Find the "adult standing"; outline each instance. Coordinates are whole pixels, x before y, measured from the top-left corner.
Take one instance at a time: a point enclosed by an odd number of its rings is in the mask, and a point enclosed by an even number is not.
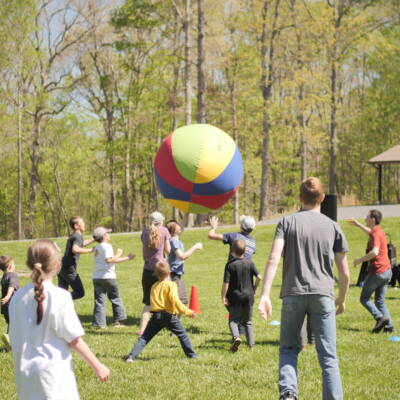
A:
[[[163,226],[164,217],[159,211],[155,211],[149,215],[149,226],[144,227],[141,236],[143,257],[144,261],[144,267],[142,277],[143,299],[142,301],[144,305],[141,316],[139,332],[141,335],[144,331],[150,318],[150,292],[152,285],[158,281],[157,277],[154,274],[154,268],[157,262],[164,260],[164,253],[170,254],[169,253],[171,249],[169,240],[170,238],[170,234],[167,228]]]
[[[283,253],[282,285],[281,290],[282,304],[280,338],[279,381],[280,399],[297,399],[297,360],[301,347],[301,330],[305,316],[309,318],[322,371],[324,400],[339,400],[343,398],[342,386],[336,350],[336,315],[345,311],[345,300],[349,283],[349,275],[347,259],[348,244],[338,224],[319,212],[324,196],[323,186],[318,178],[311,177],[304,180],[300,187],[301,210],[291,215],[283,217],[278,223],[271,251],[265,271],[263,288],[258,309],[264,319],[272,315],[272,306],[270,298],[270,292],[280,259]],[[334,291],[334,278],[332,268],[335,259],[339,274],[339,293],[335,302]]]
[[[394,328],[392,322],[389,312],[385,304],[385,296],[387,288],[392,276],[391,265],[388,255],[388,251],[386,235],[380,225],[382,218],[382,213],[378,210],[374,209],[369,211],[365,220],[366,226],[354,219],[349,220],[349,223],[359,228],[369,236],[367,252],[363,257],[357,258],[353,261],[354,266],[368,261],[368,273],[361,291],[360,300],[361,304],[369,311],[376,321],[374,328],[372,329],[372,333],[379,333],[382,329],[386,332],[393,332]],[[374,304],[370,300],[373,293],[375,294]]]

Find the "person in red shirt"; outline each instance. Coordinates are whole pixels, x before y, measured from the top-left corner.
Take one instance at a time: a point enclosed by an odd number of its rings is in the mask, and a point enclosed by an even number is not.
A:
[[[385,304],[385,296],[387,288],[392,276],[391,265],[388,255],[386,235],[380,225],[382,218],[382,213],[378,210],[370,210],[365,220],[366,226],[353,219],[349,220],[351,224],[358,227],[369,236],[367,251],[366,255],[354,260],[354,266],[362,263],[368,260],[368,274],[363,286],[360,297],[360,302],[372,315],[376,321],[375,327],[372,329],[372,333],[379,333],[382,329],[386,332],[393,332],[394,330],[391,318],[388,310]],[[373,293],[375,294],[374,304],[370,299]]]

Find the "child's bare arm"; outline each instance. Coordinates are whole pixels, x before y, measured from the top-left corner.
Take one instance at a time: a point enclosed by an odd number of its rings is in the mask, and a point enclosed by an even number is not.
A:
[[[254,293],[255,293],[262,279],[262,277],[259,273],[256,278],[255,284],[254,287]]]
[[[214,216],[213,216],[211,217],[210,217],[209,221],[211,228],[208,233],[208,238],[212,240],[223,240],[223,236],[222,234],[218,234],[215,232],[218,226],[218,217]]]
[[[226,297],[227,291],[228,291],[229,283],[223,282],[221,289],[221,298],[224,305],[227,306],[229,305],[229,303]]]
[[[10,286],[7,291],[7,292],[6,296],[1,299],[0,302],[3,305],[7,304],[11,298],[11,297],[15,290],[15,288]]]
[[[108,381],[110,374],[110,370],[106,366],[101,363],[93,353],[88,346],[80,336],[69,343],[69,346],[76,351],[93,370],[99,379],[103,382]]]
[[[181,260],[184,260],[188,258],[197,250],[201,250],[203,247],[202,243],[198,242],[189,249],[188,251],[184,252],[183,252],[179,249],[176,250],[175,253]]]
[[[117,256],[111,257],[106,259],[106,262],[111,264],[116,263],[120,263],[129,260],[133,260],[131,259],[135,258],[135,254],[131,253],[130,253],[126,256],[121,256],[115,255]]]
[[[72,248],[72,252],[75,254],[87,254],[93,252],[95,247],[87,249],[86,249],[75,244],[74,244]]]

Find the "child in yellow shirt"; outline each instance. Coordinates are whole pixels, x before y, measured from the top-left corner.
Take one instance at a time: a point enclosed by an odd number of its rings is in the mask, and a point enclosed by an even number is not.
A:
[[[191,318],[195,318],[195,313],[184,305],[179,299],[176,283],[169,280],[170,273],[169,264],[165,261],[159,261],[155,266],[154,273],[159,280],[152,286],[150,294],[150,311],[152,314],[151,318],[146,328],[133,347],[131,351],[125,358],[125,362],[132,362],[139,354],[152,338],[164,328],[166,328],[177,336],[179,340],[183,350],[188,358],[196,358],[197,356],[193,348],[188,335],[177,316],[183,314]]]

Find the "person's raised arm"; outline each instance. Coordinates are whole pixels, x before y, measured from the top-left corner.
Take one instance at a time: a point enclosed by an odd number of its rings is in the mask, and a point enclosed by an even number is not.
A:
[[[337,309],[336,314],[344,313],[345,309],[345,302],[349,286],[349,282],[350,278],[347,258],[347,254],[343,252],[344,253],[335,253],[335,261],[338,269],[339,279],[339,292],[335,302]]]
[[[261,296],[260,302],[258,306],[258,310],[262,318],[267,319],[268,316],[271,316],[272,312],[272,306],[270,298],[270,293],[273,281],[276,274],[279,262],[283,251],[284,245],[284,238],[279,238],[274,240],[264,274],[264,281]]]
[[[72,252],[75,254],[87,254],[93,252],[95,247],[89,248],[91,249],[86,249],[77,245],[78,244],[74,244],[72,248]]]
[[[364,225],[355,219],[353,218],[349,219],[347,219],[347,222],[350,224],[359,228],[365,233],[368,235],[370,234],[371,230],[370,228]]]
[[[93,353],[88,346],[80,336],[69,343],[69,346],[79,354],[84,360],[93,370],[99,379],[103,382],[107,381],[110,374],[110,370],[106,366],[101,363]]]
[[[209,221],[211,228],[208,233],[208,238],[212,240],[223,240],[223,236],[222,234],[218,234],[217,235],[216,230],[218,227],[218,217],[216,216],[211,216],[209,220]]]
[[[179,259],[184,260],[188,258],[197,250],[199,250],[203,248],[203,247],[202,243],[198,242],[189,249],[188,251],[184,252],[183,252],[179,249],[176,250],[175,253]]]

